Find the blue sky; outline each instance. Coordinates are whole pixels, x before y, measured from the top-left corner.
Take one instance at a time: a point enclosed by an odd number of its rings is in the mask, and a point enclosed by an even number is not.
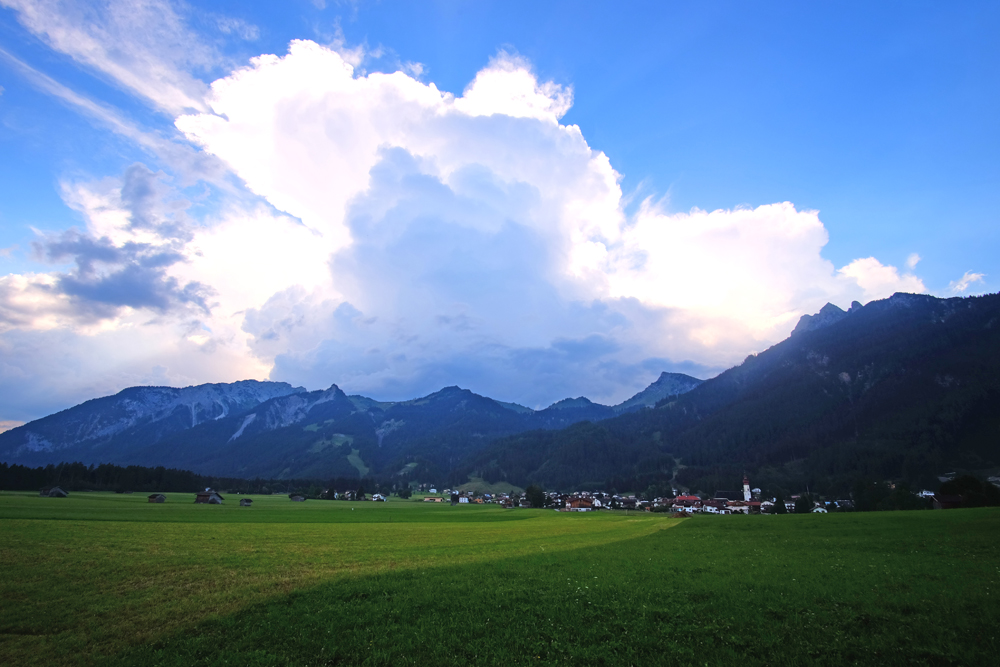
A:
[[[307,2],[269,3],[0,1],[0,327],[0,420],[23,421],[132,384],[187,384],[257,377],[399,400],[455,383],[500,399],[540,406],[572,394],[620,402],[668,369],[707,377],[785,337],[801,314],[908,291],[957,296],[997,291],[1000,16],[996,3],[621,3]]]

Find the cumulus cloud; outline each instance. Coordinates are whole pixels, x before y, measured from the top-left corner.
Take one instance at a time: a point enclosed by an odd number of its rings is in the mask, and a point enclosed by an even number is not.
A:
[[[619,177],[604,154],[590,148],[577,127],[559,124],[573,99],[570,89],[539,81],[526,61],[502,51],[457,98],[402,73],[362,75],[336,50],[296,40],[285,57],[263,56],[212,86],[209,102],[215,113],[180,117],[177,128],[228,164],[257,193],[316,233],[308,245],[329,255],[329,281],[286,288],[247,312],[243,327],[255,356],[274,363],[273,376],[319,386],[333,380],[358,390],[402,396],[466,378],[471,386],[525,400],[526,385],[559,386],[558,375],[595,398],[618,399],[660,368],[683,363],[708,375],[785,336],[802,314],[816,311],[827,301],[869,300],[899,291],[925,291],[920,279],[868,257],[838,269],[820,255],[829,236],[816,211],[799,211],[790,202],[748,209],[670,213],[648,200],[631,219],[624,214]],[[575,343],[599,340],[608,344],[594,347]]]
[[[855,284],[862,289],[862,301],[867,301],[889,295],[895,292],[921,293],[927,291],[921,279],[911,274],[905,274],[901,275],[896,267],[884,265],[873,257],[857,259],[838,270],[838,276],[850,284]]]
[[[157,366],[164,376],[205,381],[266,376],[312,387],[339,386],[381,398],[408,398],[452,384],[538,407],[571,394],[611,403],[623,400],[667,369],[708,376],[785,337],[802,314],[817,312],[828,300],[844,306],[901,291],[925,291],[919,277],[868,257],[838,268],[821,256],[829,235],[816,211],[801,211],[789,202],[732,210],[673,212],[650,199],[626,216],[618,175],[605,154],[590,147],[578,127],[560,123],[573,100],[570,88],[543,81],[516,55],[500,52],[458,97],[403,72],[362,74],[354,55],[306,41],[294,41],[285,56],[263,55],[212,85],[205,100],[211,112],[181,115],[175,125],[192,142],[225,164],[271,206],[231,203],[195,225],[165,176],[136,165],[119,179],[67,187],[64,196],[87,219],[87,231],[48,236],[40,242],[38,257],[69,265],[60,272],[14,278],[0,306],[16,310],[22,323],[0,340],[26,347],[25,329],[44,329],[69,350],[106,350],[112,343],[132,352],[108,378],[145,377]],[[74,339],[65,313],[82,313],[84,301],[92,307],[89,339]],[[213,362],[199,366],[183,357],[189,353]]]

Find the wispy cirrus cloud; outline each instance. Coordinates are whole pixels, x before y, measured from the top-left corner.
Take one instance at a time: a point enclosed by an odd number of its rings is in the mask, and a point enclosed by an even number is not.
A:
[[[193,73],[208,72],[218,64],[218,55],[190,30],[174,4],[165,0],[110,0],[106,2],[76,2],[72,0],[0,0],[0,4],[15,11],[21,24],[55,50],[65,54],[120,86],[144,98],[171,115],[190,110],[205,110],[204,97],[209,87]]]
[[[953,294],[965,293],[973,283],[982,282],[986,275],[982,273],[977,273],[970,271],[966,271],[962,277],[955,281],[949,282],[948,290]]]

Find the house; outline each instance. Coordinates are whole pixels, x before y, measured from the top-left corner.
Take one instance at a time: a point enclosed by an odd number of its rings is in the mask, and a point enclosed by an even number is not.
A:
[[[686,507],[690,507],[695,505],[697,502],[700,506],[701,500],[698,496],[694,495],[680,495],[675,498],[674,503],[676,505],[680,505]]]
[[[375,493],[372,497],[372,501],[379,502],[386,502],[386,498],[381,494],[379,493]]]
[[[294,502],[303,502],[307,499],[304,496],[296,494],[289,496],[290,500]]]
[[[934,509],[948,509],[961,508],[963,505],[963,498],[958,495],[949,495],[935,494],[933,497],[933,505]]]
[[[252,499],[246,498],[242,498],[239,503],[239,506],[244,507],[248,507],[252,506]]]
[[[470,498],[467,496],[463,496],[458,497],[458,502],[461,504],[467,504],[470,502]]]
[[[828,510],[824,507],[819,505],[815,505],[810,511],[810,513],[828,513]]]
[[[567,511],[592,511],[592,502],[590,498],[570,498],[566,503],[565,507]]]
[[[435,502],[440,503],[444,501],[444,499],[440,497],[435,497],[429,496],[424,498],[423,502]]]
[[[53,487],[47,487],[40,490],[40,496],[44,497],[61,498],[65,498],[69,494],[57,486]]]
[[[166,496],[161,493],[155,493],[148,496],[148,503],[164,503],[166,500]]]
[[[196,496],[195,504],[221,504],[224,499],[220,494],[210,489],[207,489],[203,492],[199,492]]]

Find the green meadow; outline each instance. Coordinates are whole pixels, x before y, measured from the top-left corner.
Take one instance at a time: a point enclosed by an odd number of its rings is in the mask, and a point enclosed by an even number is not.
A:
[[[254,507],[242,509],[233,495],[221,506],[193,505],[193,494],[169,494],[166,504],[148,504],[144,495],[74,493],[62,500],[21,493],[0,493],[0,665],[546,665],[924,665],[994,665],[1000,652],[1000,513],[997,509],[775,516],[706,516],[679,520],[651,514],[567,513],[400,501],[386,503],[327,501],[290,502],[285,496],[254,497]]]

